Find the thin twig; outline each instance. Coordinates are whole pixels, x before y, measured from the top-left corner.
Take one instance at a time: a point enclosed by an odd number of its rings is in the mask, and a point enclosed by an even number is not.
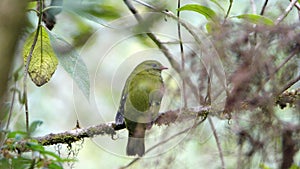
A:
[[[135,8],[129,1],[130,0],[124,0],[124,2],[128,8],[134,16],[138,22],[141,22],[142,20],[141,16],[140,16]]]
[[[24,92],[23,95],[25,102],[25,107],[26,125],[26,130],[28,133],[29,129],[29,108],[28,104],[27,89],[27,83],[26,83],[28,71],[29,67],[33,52],[37,42],[40,29],[42,18],[42,12],[43,0],[39,0],[38,2],[39,8],[40,6],[39,10],[38,25],[37,29],[32,45],[29,53],[27,57],[25,68],[23,83],[23,88]]]
[[[264,15],[265,10],[268,3],[268,0],[265,0],[264,4],[261,10],[260,15]]]
[[[211,105],[212,98],[211,97],[211,80],[213,75],[212,72],[212,68],[210,68],[207,80],[207,90],[206,95],[204,101],[205,101],[205,105]]]
[[[254,0],[250,0],[251,5],[252,9],[252,11],[255,15],[257,13],[256,10],[256,6]]]
[[[297,0],[292,0],[288,6],[285,10],[283,14],[278,17],[275,22],[275,25],[277,25],[281,22],[283,21],[283,20],[289,13],[292,9],[293,7],[297,2]]]
[[[277,73],[289,60],[295,56],[296,56],[296,55],[299,51],[299,49],[297,48],[295,49],[294,49],[284,61],[277,67],[276,68],[272,74],[273,75]]]
[[[275,70],[268,76],[267,77],[265,81],[258,87],[257,91],[260,91],[268,81],[272,78],[273,78],[274,75],[286,64],[289,60],[295,56],[296,56],[296,52],[297,54],[299,50],[296,48],[295,48],[283,62],[275,68]]]
[[[299,81],[300,81],[300,74],[299,76],[292,80],[284,86],[284,88],[278,93],[281,94],[292,86]]]
[[[13,90],[13,92],[10,106],[9,111],[9,113],[5,129],[3,133],[4,135],[8,134],[5,132],[8,132],[8,130],[10,123],[12,115],[12,112],[14,105],[16,90]],[[0,141],[0,147],[2,147],[4,143],[4,142],[7,140],[3,139],[1,140]],[[14,87],[15,89],[16,87],[16,81]]]
[[[138,3],[153,10],[158,12],[156,7],[153,6],[145,2],[138,0],[132,0],[135,1],[137,3]]]
[[[300,5],[297,1],[295,4],[295,6],[298,10],[299,12],[300,10]],[[292,0],[290,0],[290,1],[291,1]]]
[[[225,23],[228,17],[232,7],[233,1],[234,0],[229,0],[230,3],[228,9],[226,13],[226,16],[225,16],[223,24]]]
[[[215,128],[212,120],[211,117],[208,117],[208,120],[210,125],[213,132],[214,138],[215,138],[219,153],[219,154],[221,161],[221,166],[222,164],[221,168],[224,169],[225,169],[225,164],[223,155],[223,151],[222,150],[220,141]]]
[[[7,122],[5,130],[8,130],[10,124],[12,113],[12,112],[14,105],[15,99],[16,89],[15,91],[16,87],[16,83],[15,81],[13,92],[10,106],[8,120],[7,118]]]
[[[185,76],[186,76],[185,71],[185,64],[184,51],[182,42],[181,29],[181,25],[178,21],[177,23],[177,26],[179,42],[181,58],[181,69],[184,74],[182,75]],[[185,78],[183,78],[182,81],[182,86],[184,102],[184,108],[188,107],[187,106],[187,99],[185,83]],[[178,1],[177,8],[179,9],[181,6],[180,1],[182,0],[176,0]],[[180,18],[180,12],[178,9],[177,13],[177,17]]]

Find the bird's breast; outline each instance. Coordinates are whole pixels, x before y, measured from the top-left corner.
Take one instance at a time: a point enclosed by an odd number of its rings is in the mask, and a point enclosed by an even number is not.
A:
[[[159,109],[161,100],[163,95],[163,84],[160,77],[140,77],[138,78],[133,78],[129,85],[129,90],[128,99],[126,102],[125,109],[125,117],[133,121],[138,121],[147,123],[153,120],[153,116],[157,116],[155,115],[158,114]],[[157,108],[150,108],[154,106]]]

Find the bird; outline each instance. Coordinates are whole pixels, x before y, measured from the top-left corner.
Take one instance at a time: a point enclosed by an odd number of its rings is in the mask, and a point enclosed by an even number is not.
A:
[[[115,124],[118,126],[125,126],[128,131],[128,140],[126,150],[126,154],[129,156],[137,156],[142,157],[145,153],[145,145],[144,141],[146,129],[150,129],[153,123],[158,116],[161,103],[164,93],[164,85],[163,80],[161,74],[162,70],[169,69],[163,66],[160,62],[153,60],[148,60],[143,62],[136,66],[127,79],[125,85],[123,89],[119,107],[115,119]]]

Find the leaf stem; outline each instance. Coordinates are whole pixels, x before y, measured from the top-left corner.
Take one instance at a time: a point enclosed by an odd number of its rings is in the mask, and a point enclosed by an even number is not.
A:
[[[37,42],[40,30],[42,18],[43,10],[43,0],[39,0],[37,5],[39,6],[38,23],[36,32],[32,45],[30,49],[30,51],[27,57],[26,64],[25,62],[25,67],[23,83],[23,97],[25,101],[25,109],[26,127],[26,131],[29,132],[29,108],[28,104],[27,89],[27,83],[26,83],[28,72],[29,67],[33,52]]]
[[[226,15],[224,19],[223,25],[225,23],[226,21],[226,20],[228,17],[232,7],[233,1],[234,0],[229,0],[230,2]]]

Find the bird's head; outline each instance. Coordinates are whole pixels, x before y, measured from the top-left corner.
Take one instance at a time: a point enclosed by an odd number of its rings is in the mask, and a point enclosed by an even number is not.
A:
[[[136,72],[146,71],[150,71],[161,72],[163,70],[168,69],[168,68],[163,66],[160,62],[153,60],[149,60],[145,61],[139,64],[135,69]]]

